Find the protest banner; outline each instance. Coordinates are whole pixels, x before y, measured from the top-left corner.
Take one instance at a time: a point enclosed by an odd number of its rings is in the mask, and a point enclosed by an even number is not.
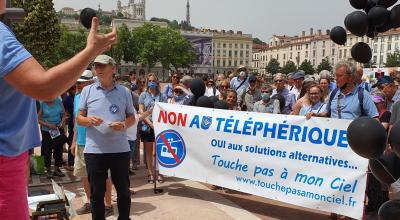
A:
[[[155,128],[157,160],[159,164],[160,173],[167,175],[208,183],[243,192],[252,194],[308,208],[341,214],[357,219],[362,219],[366,184],[366,174],[368,161],[352,152],[346,140],[346,130],[351,121],[325,118],[314,118],[310,120],[300,116],[278,115],[202,108],[168,104],[164,103],[156,103],[153,113],[153,117]]]

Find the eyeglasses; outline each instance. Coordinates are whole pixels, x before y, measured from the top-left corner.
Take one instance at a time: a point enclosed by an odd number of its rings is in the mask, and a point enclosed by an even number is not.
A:
[[[220,88],[225,89],[229,88],[229,86],[225,85],[220,85]]]
[[[157,82],[154,80],[148,80],[148,82]]]
[[[280,83],[284,81],[282,80],[276,80],[273,82],[278,83]]]

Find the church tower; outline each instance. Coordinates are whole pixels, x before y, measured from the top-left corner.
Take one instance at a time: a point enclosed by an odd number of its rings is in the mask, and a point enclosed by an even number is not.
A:
[[[187,0],[187,4],[186,8],[187,6],[186,18],[186,22],[189,28],[191,26],[190,21],[190,7],[189,0]]]
[[[136,4],[136,19],[145,21],[145,0],[142,0]]]
[[[122,5],[121,0],[118,0],[117,3],[117,11],[122,13]]]

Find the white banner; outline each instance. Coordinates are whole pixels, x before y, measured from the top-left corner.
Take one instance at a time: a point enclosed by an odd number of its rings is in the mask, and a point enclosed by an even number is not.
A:
[[[347,142],[346,131],[350,121],[344,120],[321,118],[314,118],[308,121],[304,117],[243,112],[212,109],[157,103],[153,112],[153,119],[155,127],[156,145],[160,172],[166,175],[204,182],[243,192],[252,194],[300,206],[344,215],[357,219],[362,219],[366,184],[366,174],[368,161],[352,152]]]

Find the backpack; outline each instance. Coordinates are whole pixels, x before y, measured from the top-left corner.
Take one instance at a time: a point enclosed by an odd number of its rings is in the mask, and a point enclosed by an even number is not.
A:
[[[368,116],[367,115],[365,111],[363,106],[364,94],[364,88],[362,87],[358,87],[358,92],[357,90],[358,96],[359,104],[361,112],[361,113],[360,117],[364,116]],[[329,100],[327,104],[328,115],[330,118],[331,112],[331,105],[332,101],[334,98],[336,94],[339,90],[339,88],[335,88],[331,93],[329,97]]]

